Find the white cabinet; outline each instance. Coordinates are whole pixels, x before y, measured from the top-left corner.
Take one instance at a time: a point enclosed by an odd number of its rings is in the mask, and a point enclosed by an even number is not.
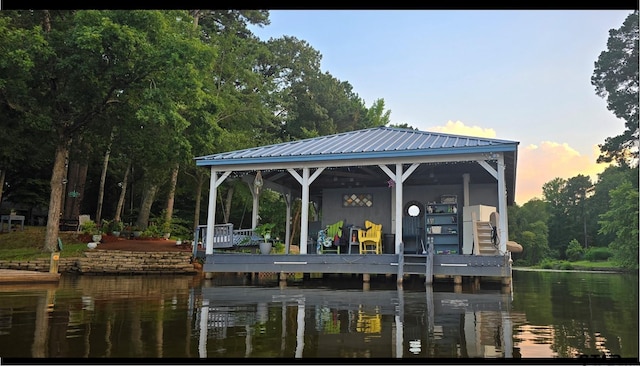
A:
[[[463,206],[463,239],[462,254],[472,254],[473,246],[473,232],[472,217],[475,216],[475,219],[479,221],[490,221],[490,214],[497,211],[495,206],[477,205],[471,206]]]

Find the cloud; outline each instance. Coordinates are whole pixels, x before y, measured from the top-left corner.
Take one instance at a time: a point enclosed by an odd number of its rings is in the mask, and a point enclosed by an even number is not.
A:
[[[594,184],[597,180],[597,175],[603,171],[609,164],[597,164],[596,160],[599,153],[598,145],[593,145],[592,156],[582,155],[567,144],[548,141],[544,141],[537,145],[531,145],[519,148],[516,184],[516,201],[520,206],[535,197],[542,198],[542,186],[555,178],[569,179],[580,174],[589,176]]]
[[[443,126],[437,126],[429,129],[430,131],[454,134],[468,136],[494,138],[496,137],[496,133],[494,129],[488,128],[484,128],[477,126],[465,126],[463,122],[459,121],[454,122],[450,120]]]
[[[599,154],[599,149],[597,145],[593,145],[592,156],[582,155],[567,144],[548,141],[542,141],[539,145],[519,146],[516,175],[516,195],[515,200],[518,205],[522,205],[531,199],[536,197],[542,199],[542,186],[555,178],[569,179],[580,174],[589,176],[594,184],[597,180],[597,175],[606,169],[609,164],[597,164],[596,160]],[[496,138],[496,133],[494,129],[475,126],[466,126],[460,121],[449,121],[443,126],[437,126],[428,129],[431,131],[479,137]]]

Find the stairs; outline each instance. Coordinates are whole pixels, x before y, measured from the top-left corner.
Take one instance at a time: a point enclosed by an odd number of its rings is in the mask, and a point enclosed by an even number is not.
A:
[[[474,252],[475,255],[500,255],[499,251],[494,245],[492,241],[492,226],[490,221],[473,221]]]

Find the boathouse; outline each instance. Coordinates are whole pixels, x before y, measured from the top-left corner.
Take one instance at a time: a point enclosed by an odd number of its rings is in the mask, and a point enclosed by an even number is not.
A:
[[[429,284],[434,275],[461,277],[501,277],[510,283],[511,275],[511,248],[519,246],[509,241],[507,207],[514,204],[518,142],[389,127],[378,127],[204,156],[195,158],[196,165],[211,170],[207,223],[195,233],[203,240],[204,272],[249,272],[395,274],[400,282],[405,274],[424,274]],[[286,254],[265,255],[215,250],[220,247],[228,248],[238,244],[233,235],[247,234],[247,229],[235,228],[216,219],[217,187],[231,176],[247,182],[253,196],[252,231],[258,224],[259,195],[264,188],[281,193],[286,203]],[[347,236],[347,246],[327,252],[318,242],[318,230],[337,223],[343,230],[340,237]],[[296,232],[300,233],[299,254],[289,254],[292,201],[301,199],[301,216]],[[365,235],[372,226],[381,231],[376,239],[363,241],[358,232]],[[321,214],[319,220],[309,220],[309,206],[313,204]]]

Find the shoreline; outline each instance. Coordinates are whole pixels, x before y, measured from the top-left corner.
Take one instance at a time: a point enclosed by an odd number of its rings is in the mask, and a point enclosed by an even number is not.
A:
[[[541,272],[569,272],[592,273],[620,274],[633,274],[635,271],[611,268],[593,269],[547,269],[541,268],[519,267],[512,267],[512,271],[518,271]],[[639,274],[636,271],[635,274]]]

